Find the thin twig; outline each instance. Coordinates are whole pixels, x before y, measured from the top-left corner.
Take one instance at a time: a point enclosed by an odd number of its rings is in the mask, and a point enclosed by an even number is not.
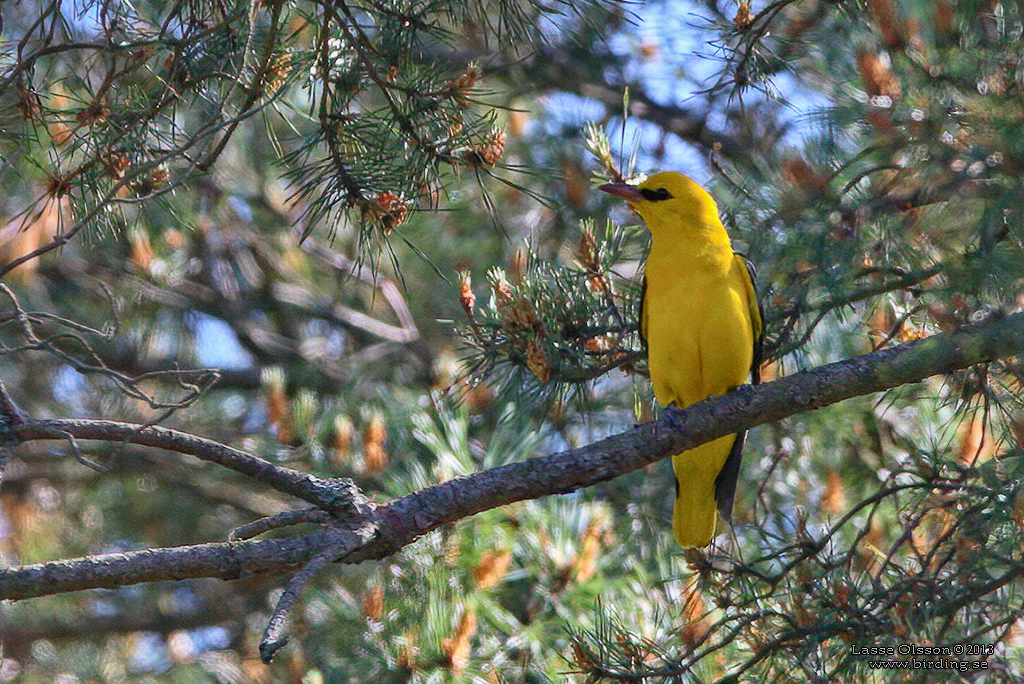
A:
[[[106,420],[64,420],[27,421],[14,428],[15,435],[19,441],[67,439],[69,434],[77,439],[137,444],[154,447],[197,457],[243,474],[255,480],[341,516],[362,513],[369,504],[352,482],[346,479],[324,479],[272,464],[268,461],[221,443],[165,427],[149,426]]]
[[[270,663],[278,651],[289,641],[285,635],[290,622],[291,610],[300,592],[318,572],[345,554],[345,548],[332,547],[314,557],[298,572],[294,575],[283,592],[267,624],[259,646],[260,655],[264,663]]]
[[[239,541],[256,537],[268,531],[305,523],[328,524],[333,520],[329,513],[317,508],[307,508],[296,510],[291,510],[257,520],[237,527],[228,534],[228,541]]]

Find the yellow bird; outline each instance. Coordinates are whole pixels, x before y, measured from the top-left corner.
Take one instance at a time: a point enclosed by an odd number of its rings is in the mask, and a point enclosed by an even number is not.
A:
[[[636,186],[618,183],[601,186],[601,190],[626,199],[644,220],[653,237],[646,264],[640,330],[647,344],[650,375],[656,398],[661,405],[683,408],[713,395],[721,395],[746,382],[749,373],[757,384],[762,342],[762,315],[756,291],[754,269],[744,257],[734,252],[713,198],[693,180],[677,172],[658,173]],[[742,433],[724,437],[672,457],[677,484],[672,526],[678,543],[685,547],[705,547],[715,535],[718,514],[730,521],[744,438]]]

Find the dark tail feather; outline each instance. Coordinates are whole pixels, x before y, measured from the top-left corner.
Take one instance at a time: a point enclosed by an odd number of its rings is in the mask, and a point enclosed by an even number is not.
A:
[[[715,481],[715,500],[720,517],[727,522],[731,522],[731,518],[737,482],[742,460],[742,454],[745,438],[745,431],[738,433],[728,457]]]

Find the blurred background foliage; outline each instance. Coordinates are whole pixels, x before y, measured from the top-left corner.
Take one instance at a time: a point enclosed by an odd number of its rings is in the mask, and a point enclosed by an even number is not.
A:
[[[766,379],[943,331],[1018,308],[1023,285],[1024,68],[1022,3],[990,0],[713,0],[635,3],[496,0],[214,3],[41,0],[0,6],[0,273],[0,372],[14,397],[32,416],[105,418],[178,427],[320,475],[350,476],[377,502],[477,470],[591,441],[656,415],[635,324],[645,233],[626,212],[592,190],[594,179],[677,168],[713,192],[735,243],[758,265],[767,323]],[[987,643],[985,681],[1015,681],[1024,657],[1020,365],[1011,360],[788,419],[750,433],[732,533],[707,550],[682,552],[670,542],[670,469],[666,462],[591,490],[494,510],[430,535],[387,561],[334,568],[304,593],[292,642],[268,668],[256,648],[282,579],[180,582],[74,594],[4,605],[1,681],[27,682],[677,681],[885,681],[850,646]],[[134,446],[36,444],[20,446],[4,472],[0,547],[8,564],[223,539],[232,527],[292,506],[284,497],[206,464]],[[913,681],[968,678],[957,671],[920,670]]]

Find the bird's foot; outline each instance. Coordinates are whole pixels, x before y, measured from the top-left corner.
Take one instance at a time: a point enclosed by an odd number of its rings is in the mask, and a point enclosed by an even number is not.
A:
[[[683,415],[685,410],[678,407],[673,402],[666,406],[663,410],[662,420],[670,427],[675,430],[679,430],[683,427],[684,423]]]

